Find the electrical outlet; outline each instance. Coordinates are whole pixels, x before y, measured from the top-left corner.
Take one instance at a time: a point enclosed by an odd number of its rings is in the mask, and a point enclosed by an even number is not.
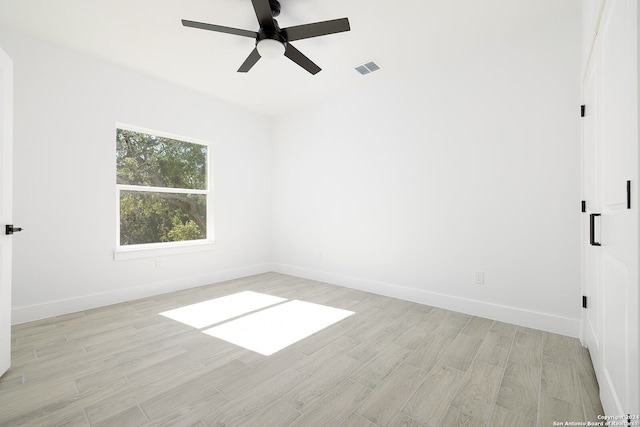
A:
[[[477,284],[484,284],[484,272],[482,271],[475,271],[474,274],[474,283]]]

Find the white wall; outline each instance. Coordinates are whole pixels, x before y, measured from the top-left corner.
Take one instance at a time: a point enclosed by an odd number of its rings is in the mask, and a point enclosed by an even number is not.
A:
[[[575,336],[579,336],[580,296],[579,130],[581,29],[578,15],[451,58],[405,74],[401,79],[383,79],[359,91],[278,121],[274,130],[274,257],[276,270]],[[476,270],[485,272],[485,285],[473,284]]]
[[[15,175],[14,222],[26,230],[14,237],[13,319],[15,323],[177,289],[270,270],[271,142],[271,123],[266,119],[169,84],[3,29],[0,33],[0,44],[15,61]],[[115,206],[115,122],[120,122],[213,142],[216,251],[162,257],[160,270],[154,258],[114,262],[113,255],[116,233]]]

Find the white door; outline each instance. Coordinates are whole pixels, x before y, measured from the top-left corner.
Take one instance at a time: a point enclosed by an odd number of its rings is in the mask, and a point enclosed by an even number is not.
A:
[[[584,254],[584,286],[590,303],[585,316],[585,340],[589,348],[597,375],[603,407],[607,415],[640,414],[639,326],[638,319],[639,298],[638,287],[638,223],[639,219],[638,200],[638,66],[637,16],[638,10],[637,0],[608,0],[605,5],[589,67],[583,86],[587,114],[583,120],[583,150],[585,196],[587,200],[589,229]]]
[[[13,68],[11,60],[1,48],[0,51],[0,228],[0,359],[0,376],[10,367],[11,343],[11,288],[12,240],[11,235],[7,235],[5,228],[7,224],[11,224],[12,218],[12,132],[13,110],[13,93],[12,89],[13,75]]]

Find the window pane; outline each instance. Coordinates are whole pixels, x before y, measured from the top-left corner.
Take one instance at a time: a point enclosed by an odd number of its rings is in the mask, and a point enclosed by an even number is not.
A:
[[[207,146],[188,142],[171,139],[124,129],[117,129],[116,139],[117,143],[117,184],[147,186],[207,190],[206,170]]]
[[[206,195],[126,191],[122,190],[120,194],[120,242],[121,246],[139,244],[178,241],[206,239]]]

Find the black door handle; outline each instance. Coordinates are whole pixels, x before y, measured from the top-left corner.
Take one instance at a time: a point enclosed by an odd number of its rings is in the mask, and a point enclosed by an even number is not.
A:
[[[590,244],[593,246],[601,246],[601,243],[595,241],[595,218],[601,216],[601,214],[599,213],[593,213],[591,214],[590,215]]]
[[[8,224],[7,226],[6,224],[5,231],[7,235],[15,234],[13,233],[18,232],[19,232],[23,230],[23,229],[18,227],[14,227],[12,224]]]

